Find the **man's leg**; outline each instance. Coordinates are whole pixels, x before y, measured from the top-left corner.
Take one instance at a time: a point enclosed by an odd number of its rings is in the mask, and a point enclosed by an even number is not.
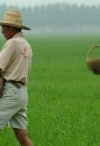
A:
[[[33,145],[29,137],[28,132],[28,131],[23,129],[19,129],[13,128],[15,135],[17,139],[21,145],[22,146],[33,146]]]

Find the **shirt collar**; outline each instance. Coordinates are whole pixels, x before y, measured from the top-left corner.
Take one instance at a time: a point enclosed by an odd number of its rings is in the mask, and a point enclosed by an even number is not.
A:
[[[16,33],[13,37],[13,38],[22,37],[23,37],[23,33],[21,32]]]

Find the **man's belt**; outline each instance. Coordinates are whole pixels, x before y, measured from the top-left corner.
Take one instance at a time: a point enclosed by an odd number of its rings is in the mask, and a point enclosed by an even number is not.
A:
[[[21,81],[19,81],[9,80],[5,80],[5,82],[7,82],[11,83],[17,87],[18,88],[22,88],[20,87],[25,85],[25,83]]]

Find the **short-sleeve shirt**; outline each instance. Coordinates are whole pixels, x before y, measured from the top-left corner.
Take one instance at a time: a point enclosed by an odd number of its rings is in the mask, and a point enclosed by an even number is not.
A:
[[[0,68],[3,72],[3,75],[4,79],[9,80],[22,81],[26,82],[27,81],[29,72],[31,67],[32,59],[32,49],[30,45],[24,37],[22,32],[18,33],[15,36],[8,40],[7,41],[3,47],[0,53]]]

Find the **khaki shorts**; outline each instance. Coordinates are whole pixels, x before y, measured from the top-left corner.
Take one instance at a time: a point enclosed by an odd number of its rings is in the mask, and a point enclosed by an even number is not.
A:
[[[8,126],[8,125],[13,128],[24,129],[28,128],[27,127],[27,118],[26,114],[27,108],[27,91],[25,86],[20,87],[22,88],[17,88],[16,86],[11,83],[6,82],[5,85],[4,89],[4,93],[2,97],[0,99],[0,128],[3,128]]]

